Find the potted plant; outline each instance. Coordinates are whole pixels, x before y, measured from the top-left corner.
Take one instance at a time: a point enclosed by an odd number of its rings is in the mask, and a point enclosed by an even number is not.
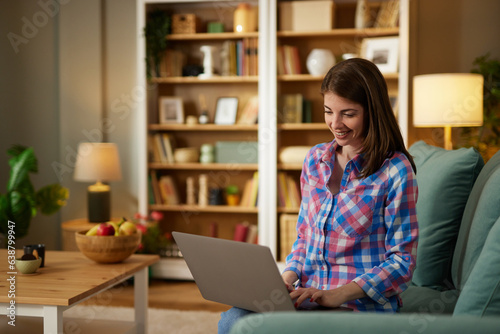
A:
[[[146,66],[148,79],[154,76],[159,77],[160,75],[160,68],[161,60],[167,47],[167,41],[166,36],[170,33],[171,18],[165,11],[159,10],[155,10],[149,14],[146,25],[144,29],[146,44]]]
[[[16,240],[23,237],[28,233],[31,220],[39,211],[43,214],[49,215],[54,213],[64,206],[69,195],[68,189],[58,184],[54,184],[48,185],[36,191],[30,179],[30,173],[38,173],[38,164],[37,159],[32,148],[28,148],[20,145],[15,145],[6,152],[10,155],[9,164],[11,169],[6,194],[0,194],[0,234],[5,235],[13,233],[8,230],[14,230]]]
[[[483,125],[478,128],[463,128],[462,133],[462,137],[465,143],[465,146],[474,147],[480,152],[486,162],[500,147],[500,61],[496,59],[490,59],[489,53],[475,59],[473,63],[474,67],[471,72],[480,74],[484,77],[483,104]]]

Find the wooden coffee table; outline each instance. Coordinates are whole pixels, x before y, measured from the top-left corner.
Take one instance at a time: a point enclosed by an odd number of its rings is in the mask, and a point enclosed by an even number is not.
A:
[[[29,275],[23,275],[14,267],[14,271],[9,267],[7,250],[0,249],[0,311],[2,322],[7,322],[20,316],[43,317],[43,325],[44,333],[63,333],[63,311],[134,276],[134,295],[135,317],[133,327],[137,333],[146,334],[148,301],[148,267],[160,260],[157,255],[150,255],[134,254],[122,263],[114,264],[98,264],[85,257],[80,252],[46,251],[45,268],[39,268],[36,273]],[[3,323],[1,328],[6,328]],[[17,256],[21,255],[18,250]],[[13,313],[14,317],[9,318]]]

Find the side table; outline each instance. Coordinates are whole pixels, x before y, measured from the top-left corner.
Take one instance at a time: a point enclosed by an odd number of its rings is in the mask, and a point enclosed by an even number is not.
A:
[[[93,223],[89,222],[87,218],[78,219],[70,220],[63,222],[61,226],[62,230],[62,251],[79,251],[78,246],[77,248],[75,237],[75,233],[80,231],[89,230],[98,223]]]

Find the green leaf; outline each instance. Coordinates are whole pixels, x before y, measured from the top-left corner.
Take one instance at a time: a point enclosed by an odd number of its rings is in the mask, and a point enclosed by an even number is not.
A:
[[[8,150],[16,154],[9,160],[9,164],[11,168],[10,178],[8,182],[7,189],[8,191],[12,191],[17,190],[19,186],[25,182],[29,182],[29,172],[37,172],[37,160],[35,156],[32,148],[28,148],[21,152]]]
[[[69,196],[69,192],[67,188],[64,187],[59,184],[52,184],[42,188],[37,192],[36,197],[36,205],[44,215],[50,215],[56,213],[62,206],[66,205],[66,202]]]
[[[7,195],[7,199],[10,203],[10,212],[8,213],[9,219],[15,222],[15,230],[17,238],[21,238],[27,234],[32,216],[36,215],[36,208],[33,207],[29,200],[20,193],[15,190]]]

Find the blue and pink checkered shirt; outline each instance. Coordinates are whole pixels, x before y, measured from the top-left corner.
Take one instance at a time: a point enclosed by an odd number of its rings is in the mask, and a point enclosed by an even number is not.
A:
[[[418,232],[416,205],[418,191],[416,179],[410,163],[404,154],[397,152],[390,158],[386,159],[380,169],[375,173],[365,178],[358,179],[363,163],[363,155],[357,155],[347,163],[341,182],[340,191],[336,194],[332,194],[327,185],[333,169],[337,142],[332,142],[317,145],[311,149],[305,159],[301,176],[301,189],[302,199],[297,226],[298,237],[293,246],[291,254],[287,257],[285,270],[291,270],[297,273],[302,287],[312,287],[324,290],[332,289],[354,281],[364,290],[368,297],[349,302],[344,305],[357,311],[371,311],[394,312],[398,310],[400,302],[398,294],[405,290],[409,284],[415,267]]]

